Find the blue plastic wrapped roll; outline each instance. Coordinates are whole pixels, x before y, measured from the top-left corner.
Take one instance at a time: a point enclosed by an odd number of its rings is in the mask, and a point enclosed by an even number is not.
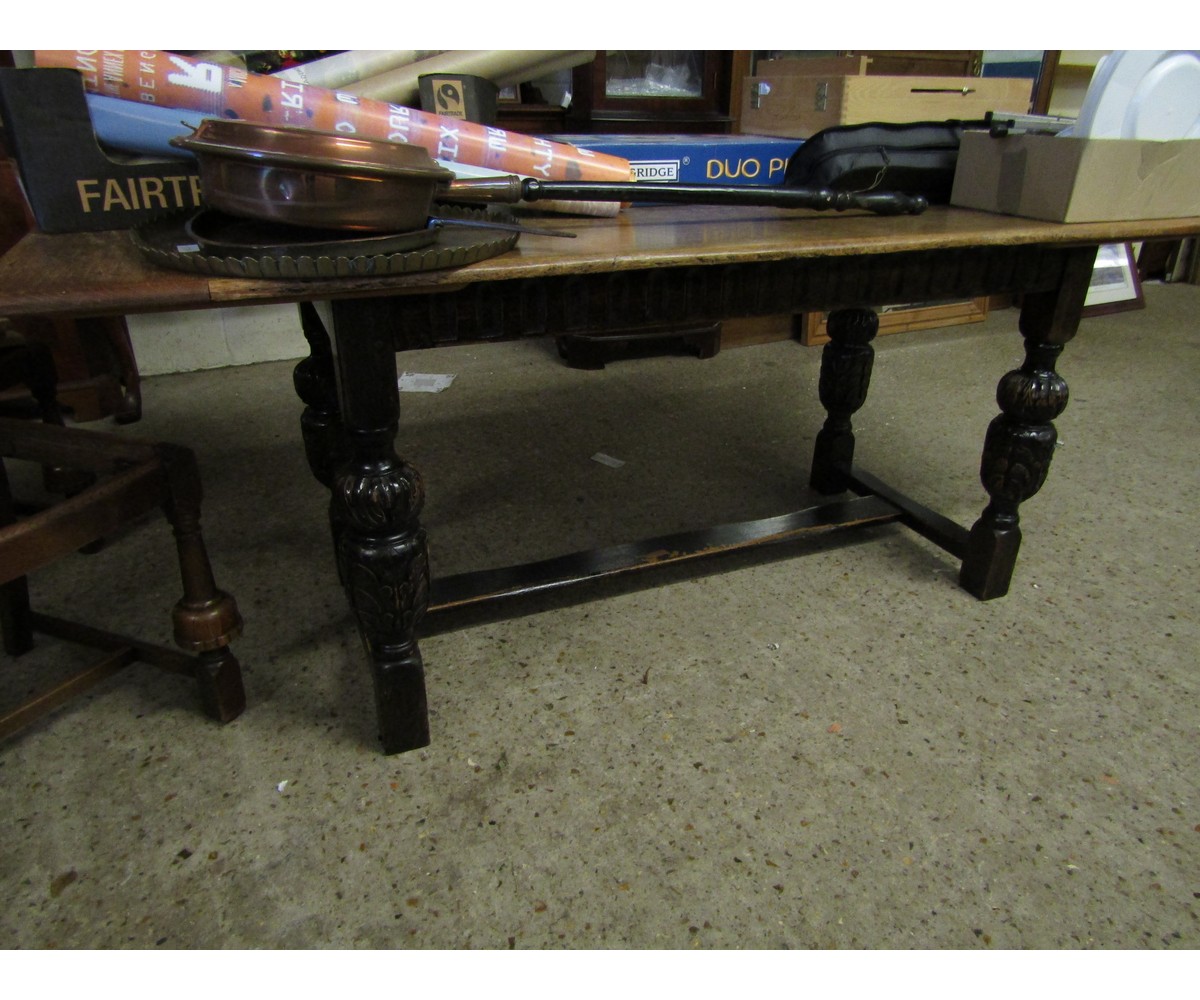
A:
[[[168,139],[177,136],[190,134],[206,116],[198,112],[182,109],[168,108],[117,98],[88,94],[86,99],[97,139],[105,146],[122,152],[167,157],[175,159],[194,159],[193,153],[170,145]]]

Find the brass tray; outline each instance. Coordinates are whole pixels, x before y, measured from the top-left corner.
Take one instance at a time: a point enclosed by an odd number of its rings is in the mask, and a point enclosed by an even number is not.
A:
[[[196,212],[167,215],[130,231],[135,245],[146,258],[159,265],[177,270],[222,277],[294,280],[376,277],[430,271],[466,265],[505,253],[517,244],[520,233],[445,226],[436,229],[425,245],[396,250],[396,239],[413,238],[413,234],[380,234],[331,240],[327,233],[314,240],[303,230],[296,230],[297,235],[271,246],[248,242],[244,250],[226,239],[218,252],[201,245],[194,236]],[[472,220],[509,219],[486,210],[440,205],[435,208],[438,218]],[[210,247],[219,245],[215,239],[204,240]],[[238,240],[247,240],[243,231]]]

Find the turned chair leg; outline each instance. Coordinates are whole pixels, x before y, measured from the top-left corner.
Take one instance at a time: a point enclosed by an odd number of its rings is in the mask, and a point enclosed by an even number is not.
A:
[[[245,697],[240,666],[228,646],[241,634],[243,622],[233,597],[217,588],[200,528],[201,483],[195,456],[190,450],[179,446],[159,445],[158,450],[163,461],[168,482],[168,500],[163,509],[173,529],[178,554],[184,594],[173,610],[174,638],[181,648],[197,654],[196,677],[203,706],[210,716],[223,722],[236,718],[245,708]]]

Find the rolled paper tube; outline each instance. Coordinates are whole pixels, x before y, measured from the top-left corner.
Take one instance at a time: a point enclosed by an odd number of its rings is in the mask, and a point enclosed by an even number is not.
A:
[[[540,62],[523,67],[518,72],[493,80],[498,86],[505,87],[538,80],[560,71],[589,63],[596,57],[596,50],[574,51],[548,53],[550,57]]]
[[[477,76],[491,81],[498,86],[507,86],[530,79],[530,68],[544,65],[572,53],[559,51],[481,50],[456,50],[443,53],[358,82],[345,88],[346,92],[369,98],[415,104],[418,98],[420,76],[433,73]]]
[[[359,81],[396,69],[439,53],[422,50],[350,50],[277,71],[271,75],[283,79],[331,89],[344,88]]]
[[[210,117],[233,118],[264,124],[300,126],[422,146],[435,157],[547,180],[630,180],[629,160],[514,132],[432,114],[397,104],[379,101],[211,63],[200,63],[168,52],[125,50],[37,50],[36,65],[78,69],[89,92],[151,104],[199,111]]]

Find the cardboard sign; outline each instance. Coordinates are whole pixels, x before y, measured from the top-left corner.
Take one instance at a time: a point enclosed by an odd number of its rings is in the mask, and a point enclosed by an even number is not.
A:
[[[199,208],[202,200],[196,165],[182,160],[111,159],[100,147],[94,133],[80,73],[66,69],[0,69],[0,110],[12,154],[17,164],[25,194],[39,229],[47,233],[97,231],[132,228],[170,211]]]

